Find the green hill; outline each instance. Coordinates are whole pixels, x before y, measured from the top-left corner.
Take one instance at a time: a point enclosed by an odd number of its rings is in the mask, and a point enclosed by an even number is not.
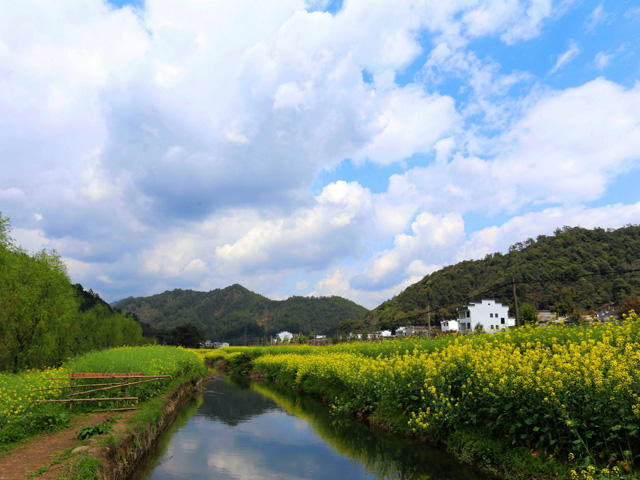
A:
[[[113,307],[124,311],[134,313],[142,324],[156,329],[169,330],[180,325],[191,324],[205,331],[207,338],[213,341],[224,341],[238,343],[244,342],[245,332],[249,341],[263,338],[283,330],[306,334],[311,332],[329,334],[334,332],[341,321],[360,319],[368,310],[342,297],[299,297],[295,296],[283,301],[271,300],[236,284],[223,289],[218,289],[208,292],[178,289],[147,297],[129,298],[116,302]]]
[[[592,311],[606,304],[619,305],[628,297],[640,295],[640,272],[628,272],[640,268],[640,226],[628,226],[615,230],[574,228],[564,227],[551,236],[542,236],[513,245],[507,254],[496,253],[488,255],[482,260],[466,261],[444,268],[427,276],[398,295],[366,314],[360,323],[362,327],[371,330],[383,327],[387,328],[405,324],[427,324],[427,304],[432,312],[432,322],[438,324],[441,319],[456,318],[455,307],[484,297],[494,298],[509,305],[513,313],[512,278],[516,284],[519,303],[528,302],[540,310],[550,310],[563,314],[572,314],[584,311]]]

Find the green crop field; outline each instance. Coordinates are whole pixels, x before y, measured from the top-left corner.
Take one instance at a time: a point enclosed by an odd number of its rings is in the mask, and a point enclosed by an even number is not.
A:
[[[70,383],[51,379],[68,376],[70,372],[141,372],[147,375],[168,375],[172,378],[129,387],[128,394],[137,397],[142,402],[154,396],[172,379],[180,377],[193,378],[202,375],[204,367],[201,358],[187,350],[173,347],[149,346],[145,347],[121,347],[88,354],[77,358],[60,367],[41,370],[30,370],[17,374],[0,374],[0,448],[32,435],[68,424],[69,410],[67,403],[38,403],[38,401],[64,398],[69,390],[55,389]],[[73,412],[99,408],[107,408],[113,404],[106,402],[74,403]],[[114,396],[112,389],[105,392],[95,392],[95,396]]]

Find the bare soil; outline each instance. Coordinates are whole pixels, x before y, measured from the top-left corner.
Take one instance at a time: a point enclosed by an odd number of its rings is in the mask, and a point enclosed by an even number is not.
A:
[[[101,423],[118,413],[112,412],[104,413],[80,414],[72,417],[68,428],[57,432],[39,435],[7,451],[0,453],[0,480],[22,480],[29,478],[30,474],[35,475],[41,470],[41,474],[34,477],[38,479],[54,479],[59,475],[64,465],[64,461],[59,463],[63,453],[73,447],[95,443],[97,439],[83,442],[77,439],[78,430],[84,427]],[[124,431],[125,426],[125,420],[131,416],[134,412],[119,413],[122,418],[114,426],[114,432]]]

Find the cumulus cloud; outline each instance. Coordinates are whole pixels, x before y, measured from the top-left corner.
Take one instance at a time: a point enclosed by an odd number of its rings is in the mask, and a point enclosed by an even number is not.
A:
[[[515,185],[519,188],[518,202],[538,201],[570,203],[597,199],[602,195],[608,183],[618,175],[637,166],[640,158],[640,85],[627,89],[615,83],[600,78],[575,88],[554,92],[537,102],[526,114],[501,140],[503,152],[496,159],[493,165],[494,176],[505,185]]]
[[[405,279],[407,275],[414,276],[430,269],[429,265],[437,265],[448,261],[455,250],[464,240],[465,234],[463,218],[458,214],[452,214],[434,215],[427,212],[421,212],[411,226],[411,234],[399,234],[394,237],[393,248],[380,252],[373,257],[363,274],[358,275],[351,279],[351,286],[360,290],[376,290],[396,285]]]
[[[339,181],[325,187],[316,200],[317,205],[309,209],[303,209],[287,218],[260,221],[237,241],[217,247],[215,251],[216,257],[225,267],[244,271],[277,270],[290,267],[305,268],[323,268],[338,260],[350,257],[356,257],[363,253],[364,247],[362,242],[372,207],[371,193],[354,182],[350,183]]]
[[[619,228],[628,224],[640,224],[640,202],[631,205],[617,204],[603,207],[591,208],[580,206],[566,209],[562,208],[550,208],[542,211],[514,217],[500,226],[489,227],[472,233],[456,255],[456,261],[482,258],[489,253],[498,252],[506,252],[509,246],[528,238],[535,238],[539,235],[551,235],[555,229],[565,226],[580,226],[584,228]]]
[[[507,131],[487,144],[484,151],[488,158],[469,156],[454,150],[448,162],[436,162],[425,167],[416,167],[390,178],[389,187],[378,208],[383,213],[387,203],[391,205],[390,210],[403,204],[406,211],[411,212],[410,206],[435,213],[455,212],[464,213],[475,212],[490,216],[501,213],[514,214],[525,205],[551,203],[575,204],[600,198],[611,181],[619,175],[639,166],[640,158],[640,89],[636,86],[628,89],[604,79],[597,79],[582,86],[562,91],[551,91],[526,101],[530,106]]]
[[[469,50],[475,39],[492,38],[506,46],[532,39],[571,2],[490,0],[380,2],[374,10],[366,0],[347,1],[335,14],[324,12],[325,2],[218,2],[147,0],[140,9],[114,8],[102,0],[45,3],[28,0],[3,4],[0,27],[0,200],[4,215],[11,215],[17,239],[29,249],[56,248],[63,255],[75,280],[98,286],[111,299],[176,287],[217,288],[236,281],[274,296],[286,296],[285,280],[300,290],[347,295],[371,304],[451,260],[465,240],[464,214],[516,214],[529,203],[573,204],[598,198],[613,178],[635,167],[640,156],[638,122],[639,90],[600,79],[563,91],[540,90],[511,100],[505,92],[533,84],[531,74],[504,70],[502,66]],[[364,169],[371,163],[394,169],[386,190],[374,194],[358,182],[333,180],[329,185],[316,185],[319,173],[338,167],[347,158]],[[437,90],[452,75],[465,81],[473,92],[465,103]],[[553,67],[554,74],[579,54],[578,44],[572,42]],[[425,63],[414,81],[396,79]]]
[[[400,161],[417,153],[426,153],[431,151],[436,141],[442,138],[454,127],[458,116],[452,98],[447,96],[433,95],[426,95],[421,88],[414,86],[410,86],[396,90],[385,99],[385,105],[376,119],[376,129],[378,133],[373,136],[368,144],[352,157],[357,161],[367,159],[380,164],[387,164]]]

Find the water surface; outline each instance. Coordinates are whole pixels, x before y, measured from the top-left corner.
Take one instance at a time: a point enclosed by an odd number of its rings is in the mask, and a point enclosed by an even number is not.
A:
[[[137,478],[148,480],[207,479],[225,480],[229,479],[316,479],[321,480],[358,479],[376,479],[485,480],[489,477],[457,462],[453,457],[441,451],[413,441],[368,427],[348,416],[333,414],[328,407],[314,399],[288,390],[273,384],[252,382],[243,377],[228,377],[218,376],[209,382],[202,396],[187,406],[161,444],[147,471],[138,474]]]

